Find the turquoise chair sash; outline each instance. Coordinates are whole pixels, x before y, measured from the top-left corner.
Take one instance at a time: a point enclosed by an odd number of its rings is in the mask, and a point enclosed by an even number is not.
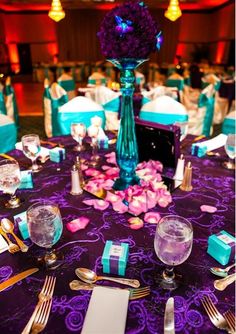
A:
[[[4,153],[9,151],[15,148],[15,144],[17,139],[17,130],[15,124],[12,122],[11,124],[7,124],[2,126],[0,124],[0,153]]]
[[[191,84],[191,80],[190,77],[185,77],[184,80],[184,85],[189,86],[190,88]]]
[[[19,120],[18,109],[16,99],[14,88],[10,85],[6,85],[5,88],[5,94],[8,96],[12,94],[13,111],[14,119],[15,123],[18,129],[19,127]]]
[[[66,135],[70,134],[70,131],[71,123],[84,123],[87,128],[91,125],[91,118],[95,116],[98,116],[102,118],[102,126],[104,129],[105,123],[105,115],[103,110],[99,110],[101,111],[95,111],[87,112],[89,111],[69,112],[58,112],[57,118],[60,129],[60,134],[62,135]]]
[[[186,114],[187,115],[181,114],[183,115],[177,114],[171,114],[156,112],[141,111],[139,117],[140,119],[151,122],[158,123],[166,125],[172,124],[176,122],[184,122],[188,121],[188,115]]]
[[[52,136],[59,136],[63,134],[62,132],[61,134],[61,129],[60,125],[58,121],[58,109],[63,105],[68,102],[68,96],[66,95],[64,95],[59,98],[60,99],[55,99],[51,98],[51,106],[52,110],[51,114],[52,126]]]
[[[64,90],[68,92],[69,91],[74,91],[76,87],[75,85],[75,81],[73,80],[61,80],[59,81],[58,82],[58,83]]]
[[[88,79],[88,84],[91,84],[96,85],[96,84],[98,81],[102,83],[100,84],[104,84],[105,86],[106,82],[106,78],[102,78],[100,79]]]
[[[205,107],[206,109],[205,117],[204,118],[203,123],[203,127],[202,134],[209,137],[212,124],[214,112],[214,106],[215,100],[214,96],[212,97],[208,97],[204,94],[200,94],[199,98],[198,107]]]
[[[102,105],[105,111],[116,112],[120,111],[119,110],[120,104],[120,98],[118,97],[116,98],[115,98],[108,102]]]
[[[8,115],[7,114],[7,112],[5,104],[3,91],[0,91],[0,114]]]
[[[166,84],[167,87],[177,87],[179,91],[182,91],[184,88],[184,80],[180,79],[167,79]]]
[[[222,127],[222,133],[227,135],[230,134],[236,134],[236,122],[235,118],[226,117],[223,122]]]

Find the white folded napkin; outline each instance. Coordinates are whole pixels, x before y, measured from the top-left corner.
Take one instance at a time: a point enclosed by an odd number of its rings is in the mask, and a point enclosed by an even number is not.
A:
[[[41,146],[41,148],[39,154],[40,157],[45,158],[50,155],[49,154],[50,149],[46,148]],[[15,144],[15,148],[22,151],[23,150],[22,143],[23,142],[18,142]]]
[[[2,235],[0,235],[0,253],[4,252],[4,251],[8,250],[8,245],[4,238],[3,239]]]
[[[129,291],[122,289],[113,289],[105,287],[95,287],[93,290],[84,322],[81,334],[124,334],[125,330],[127,314],[129,297]]]
[[[192,144],[192,155],[195,155],[199,157],[203,157],[207,152],[208,151],[212,151],[219,148],[224,146],[226,142],[227,138],[227,135],[223,134],[219,134],[219,135],[211,139],[197,143]]]

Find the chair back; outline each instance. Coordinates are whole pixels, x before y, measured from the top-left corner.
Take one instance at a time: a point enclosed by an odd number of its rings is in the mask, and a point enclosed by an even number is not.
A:
[[[11,78],[9,77],[7,77],[5,85],[6,104],[7,115],[14,121],[18,129],[19,125],[19,118],[18,109],[15,92],[13,87],[11,84]]]
[[[99,72],[95,72],[90,76],[89,76],[88,80],[88,84],[91,85],[106,85],[106,81],[107,81],[105,77],[100,73]]]
[[[75,81],[72,76],[68,75],[67,73],[63,73],[58,79],[57,81],[60,86],[67,92],[69,100],[75,97],[75,87],[76,89]]]
[[[6,115],[7,113],[5,102],[4,95],[3,89],[4,91],[4,87],[0,82],[0,114]]]
[[[0,153],[4,153],[9,151],[15,148],[16,141],[17,139],[17,131],[16,126],[14,122],[11,118],[6,115],[0,114]]]
[[[227,134],[225,135],[232,134],[236,134],[236,111],[234,110],[235,111],[231,111],[225,118],[222,125],[222,133]]]

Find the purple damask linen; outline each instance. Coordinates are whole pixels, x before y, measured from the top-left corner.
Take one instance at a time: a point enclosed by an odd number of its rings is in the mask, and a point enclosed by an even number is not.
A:
[[[14,215],[24,211],[35,202],[45,199],[55,202],[60,206],[64,227],[62,237],[55,246],[65,254],[65,263],[54,271],[57,279],[51,314],[44,333],[54,334],[80,333],[90,298],[91,291],[71,291],[68,283],[76,279],[75,268],[85,267],[95,270],[98,274],[102,273],[101,257],[106,240],[129,243],[130,252],[125,277],[139,279],[142,286],[150,285],[151,293],[149,297],[129,302],[126,330],[126,334],[162,334],[165,304],[170,296],[174,296],[176,333],[211,334],[223,332],[215,328],[211,323],[200,302],[203,295],[209,295],[222,313],[230,308],[233,310],[235,303],[234,285],[229,286],[224,292],[215,290],[213,284],[215,278],[208,269],[219,264],[206,253],[208,237],[224,229],[234,235],[235,185],[234,172],[223,168],[221,163],[228,158],[223,150],[219,150],[221,157],[214,156],[203,158],[190,156],[191,137],[184,139],[184,145],[188,143],[183,151],[186,162],[191,161],[193,168],[193,190],[185,193],[178,188],[172,195],[174,200],[166,207],[157,206],[150,211],[159,213],[161,217],[174,214],[182,216],[190,220],[193,226],[194,233],[193,250],[187,261],[176,268],[176,272],[183,275],[184,285],[171,293],[158,288],[158,276],[162,271],[164,266],[156,256],[153,245],[156,225],[145,222],[143,228],[136,230],[130,230],[128,220],[131,214],[114,212],[111,205],[104,211],[94,209],[92,205],[88,206],[82,201],[94,199],[91,195],[85,192],[80,196],[70,196],[70,169],[74,162],[76,153],[72,149],[75,144],[72,137],[55,137],[50,140],[66,145],[67,159],[60,163],[46,162],[42,171],[34,176],[34,189],[18,190],[17,193],[24,201],[21,207],[10,211],[4,208],[2,203],[4,196],[1,196],[0,208],[0,219],[6,217],[12,220]],[[42,270],[0,293],[0,333],[16,334],[21,332],[29,319],[37,302],[37,296],[43,285],[46,273]],[[33,266],[33,258],[43,252],[28,239],[27,244],[30,248],[28,253],[19,253],[12,255],[7,252],[0,254],[0,282],[17,273]],[[86,228],[75,233],[68,232],[65,225],[80,216],[86,216],[90,221]],[[30,166],[30,161],[19,151],[8,152],[19,161],[21,167]],[[200,205],[210,205],[217,208],[217,212],[209,214],[200,210]],[[92,155],[89,147],[82,157],[88,158]],[[104,155],[106,151],[100,151],[100,155],[104,158],[101,164],[107,164]],[[111,286],[109,282],[102,281],[97,284]],[[114,151],[115,147],[111,146],[109,151]],[[144,213],[139,217],[144,220]]]

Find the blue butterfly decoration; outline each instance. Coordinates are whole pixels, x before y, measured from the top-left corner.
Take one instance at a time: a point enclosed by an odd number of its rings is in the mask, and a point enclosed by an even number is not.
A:
[[[162,31],[160,31],[156,36],[156,47],[159,51],[161,46],[161,45],[163,41]]]
[[[117,25],[115,29],[120,35],[121,36],[122,36],[127,33],[131,32],[135,29],[132,26],[132,21],[128,20],[124,20],[119,16],[116,15],[115,18]]]

